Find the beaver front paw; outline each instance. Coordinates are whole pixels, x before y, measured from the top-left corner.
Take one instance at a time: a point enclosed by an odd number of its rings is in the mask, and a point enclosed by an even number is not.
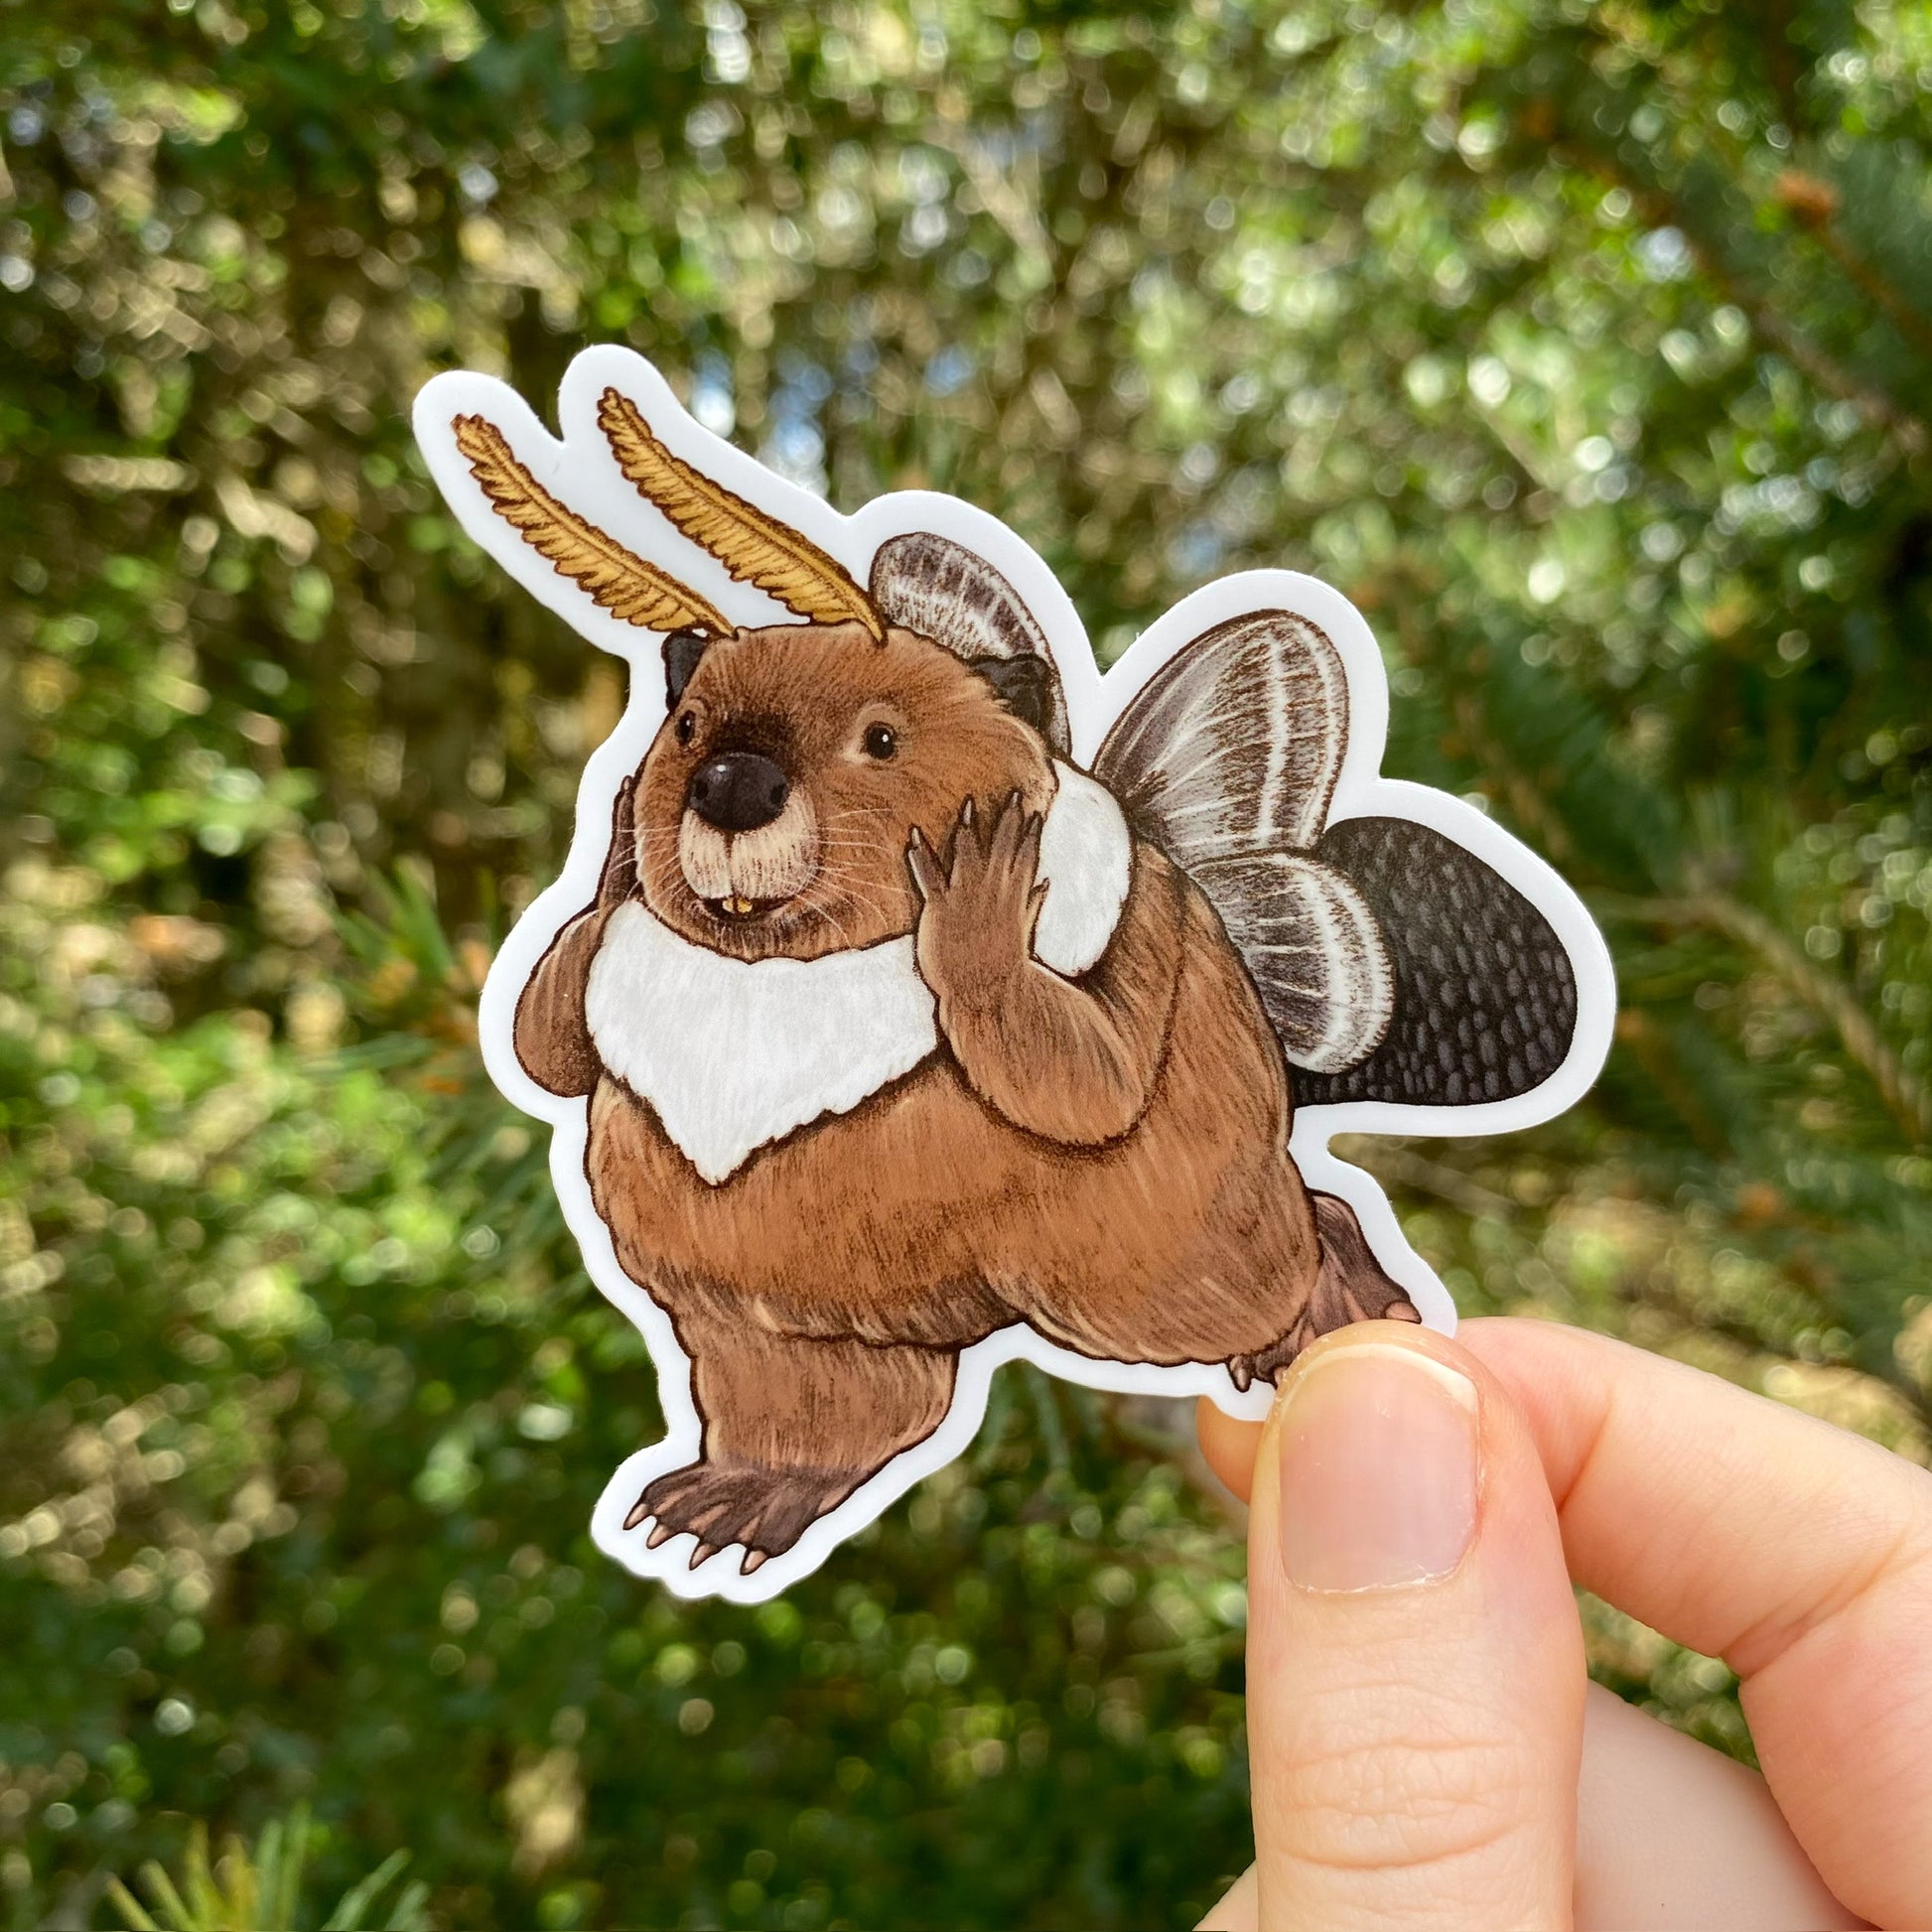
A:
[[[694,1571],[720,1551],[735,1545],[744,1547],[743,1574],[752,1575],[769,1559],[791,1548],[811,1523],[834,1508],[856,1487],[864,1472],[850,1469],[773,1467],[738,1461],[700,1461],[663,1474],[647,1485],[624,1521],[630,1531],[655,1518],[646,1546],[654,1549],[674,1536],[688,1533],[698,1538],[689,1566]]]
[[[1353,1208],[1336,1196],[1315,1192],[1310,1195],[1323,1256],[1308,1304],[1291,1327],[1266,1349],[1233,1357],[1227,1365],[1236,1388],[1244,1391],[1256,1380],[1275,1382],[1298,1355],[1319,1335],[1357,1321],[1382,1318],[1420,1324],[1422,1316],[1404,1289],[1384,1272],[1363,1234]]]
[[[1029,965],[1034,932],[1046,890],[1037,875],[1043,817],[1029,810],[1019,792],[1012,793],[990,828],[981,823],[970,798],[963,807],[943,863],[914,828],[906,859],[922,902],[914,946],[918,972],[943,1006],[958,1002],[973,1008],[993,1002]]]

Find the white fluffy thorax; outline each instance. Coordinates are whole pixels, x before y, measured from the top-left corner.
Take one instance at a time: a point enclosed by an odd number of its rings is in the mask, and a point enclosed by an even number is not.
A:
[[[813,959],[738,960],[684,939],[634,899],[612,914],[588,978],[585,1017],[604,1066],[651,1106],[665,1131],[709,1183],[723,1182],[758,1150],[826,1114],[846,1113],[937,1049],[936,1001],[917,972],[911,935]],[[1113,934],[1131,880],[1131,836],[1116,801],[1098,782],[1056,760],[1056,788],[1040,840],[1039,877],[1048,887],[1035,929],[1034,955],[1056,972],[1077,976],[1098,961]]]

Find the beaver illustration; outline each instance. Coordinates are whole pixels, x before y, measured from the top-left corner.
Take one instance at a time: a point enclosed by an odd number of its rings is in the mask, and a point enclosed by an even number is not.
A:
[[[1445,1105],[1527,1092],[1565,1059],[1577,1016],[1569,955],[1537,908],[1462,845],[1409,819],[1326,819],[1347,740],[1347,685],[1334,644],[1304,616],[1262,611],[1211,628],[1172,660],[1120,717],[1089,772],[1071,762],[1064,698],[1041,627],[1004,576],[948,538],[913,533],[880,547],[864,588],[829,554],[682,462],[614,387],[598,417],[621,473],[694,543],[806,621],[747,628],[563,505],[481,415],[456,418],[455,442],[491,508],[606,611],[664,635],[666,717],[619,792],[597,898],[563,926],[523,988],[514,1014],[516,1058],[541,1088],[588,1101],[587,1181],[623,1271],[666,1312],[691,1363],[701,1452],[645,1485],[624,1527],[693,1538],[692,1569],[732,1549],[750,1574],[947,1417],[960,1351],[1017,1322],[1088,1358],[1137,1364],[1225,1363],[1238,1386],[1274,1377],[1316,1335],[1348,1320],[1420,1317],[1340,1197],[1309,1189],[1289,1152],[1296,1103],[1376,1097]]]

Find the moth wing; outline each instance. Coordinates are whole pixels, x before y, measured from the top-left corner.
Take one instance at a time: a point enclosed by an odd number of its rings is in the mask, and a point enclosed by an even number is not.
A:
[[[1294,853],[1268,852],[1200,862],[1190,875],[1214,906],[1244,962],[1290,1063],[1302,1069],[1337,1074],[1371,1054],[1388,1033],[1394,1013],[1395,978],[1388,945],[1368,901],[1349,880],[1313,858]]]
[[[1248,968],[1292,1064],[1337,1071],[1373,1050],[1388,1028],[1393,984],[1386,950],[1372,911],[1345,879],[1307,856],[1321,830],[1345,750],[1348,724],[1346,677],[1339,653],[1320,627],[1293,612],[1269,611],[1244,616],[1206,630],[1168,662],[1130,704],[1107,737],[1094,767],[1138,830],[1188,874],[1211,901]]]
[[[1203,862],[1267,852],[1307,851],[1320,834],[1346,748],[1348,721],[1346,676],[1338,651],[1320,627],[1292,612],[1259,612],[1216,625],[1188,644],[1156,673],[1111,729],[1095,763],[1094,774],[1113,791],[1131,821],[1190,875]]]

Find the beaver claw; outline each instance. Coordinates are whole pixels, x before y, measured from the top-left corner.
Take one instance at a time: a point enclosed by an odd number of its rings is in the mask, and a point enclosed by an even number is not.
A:
[[[843,1501],[865,1472],[845,1469],[779,1468],[748,1463],[699,1461],[659,1476],[646,1486],[623,1523],[627,1532],[651,1523],[645,1546],[653,1550],[677,1535],[690,1534],[697,1540],[688,1566],[694,1571],[722,1551],[740,1547],[742,1575],[752,1575],[767,1561],[791,1548],[811,1523]]]
[[[1383,1271],[1368,1244],[1353,1209],[1337,1196],[1314,1192],[1311,1196],[1323,1257],[1309,1302],[1290,1328],[1267,1348],[1231,1357],[1226,1367],[1237,1390],[1244,1392],[1257,1380],[1272,1382],[1319,1335],[1357,1321],[1381,1318],[1420,1324],[1422,1317],[1406,1291]]]

